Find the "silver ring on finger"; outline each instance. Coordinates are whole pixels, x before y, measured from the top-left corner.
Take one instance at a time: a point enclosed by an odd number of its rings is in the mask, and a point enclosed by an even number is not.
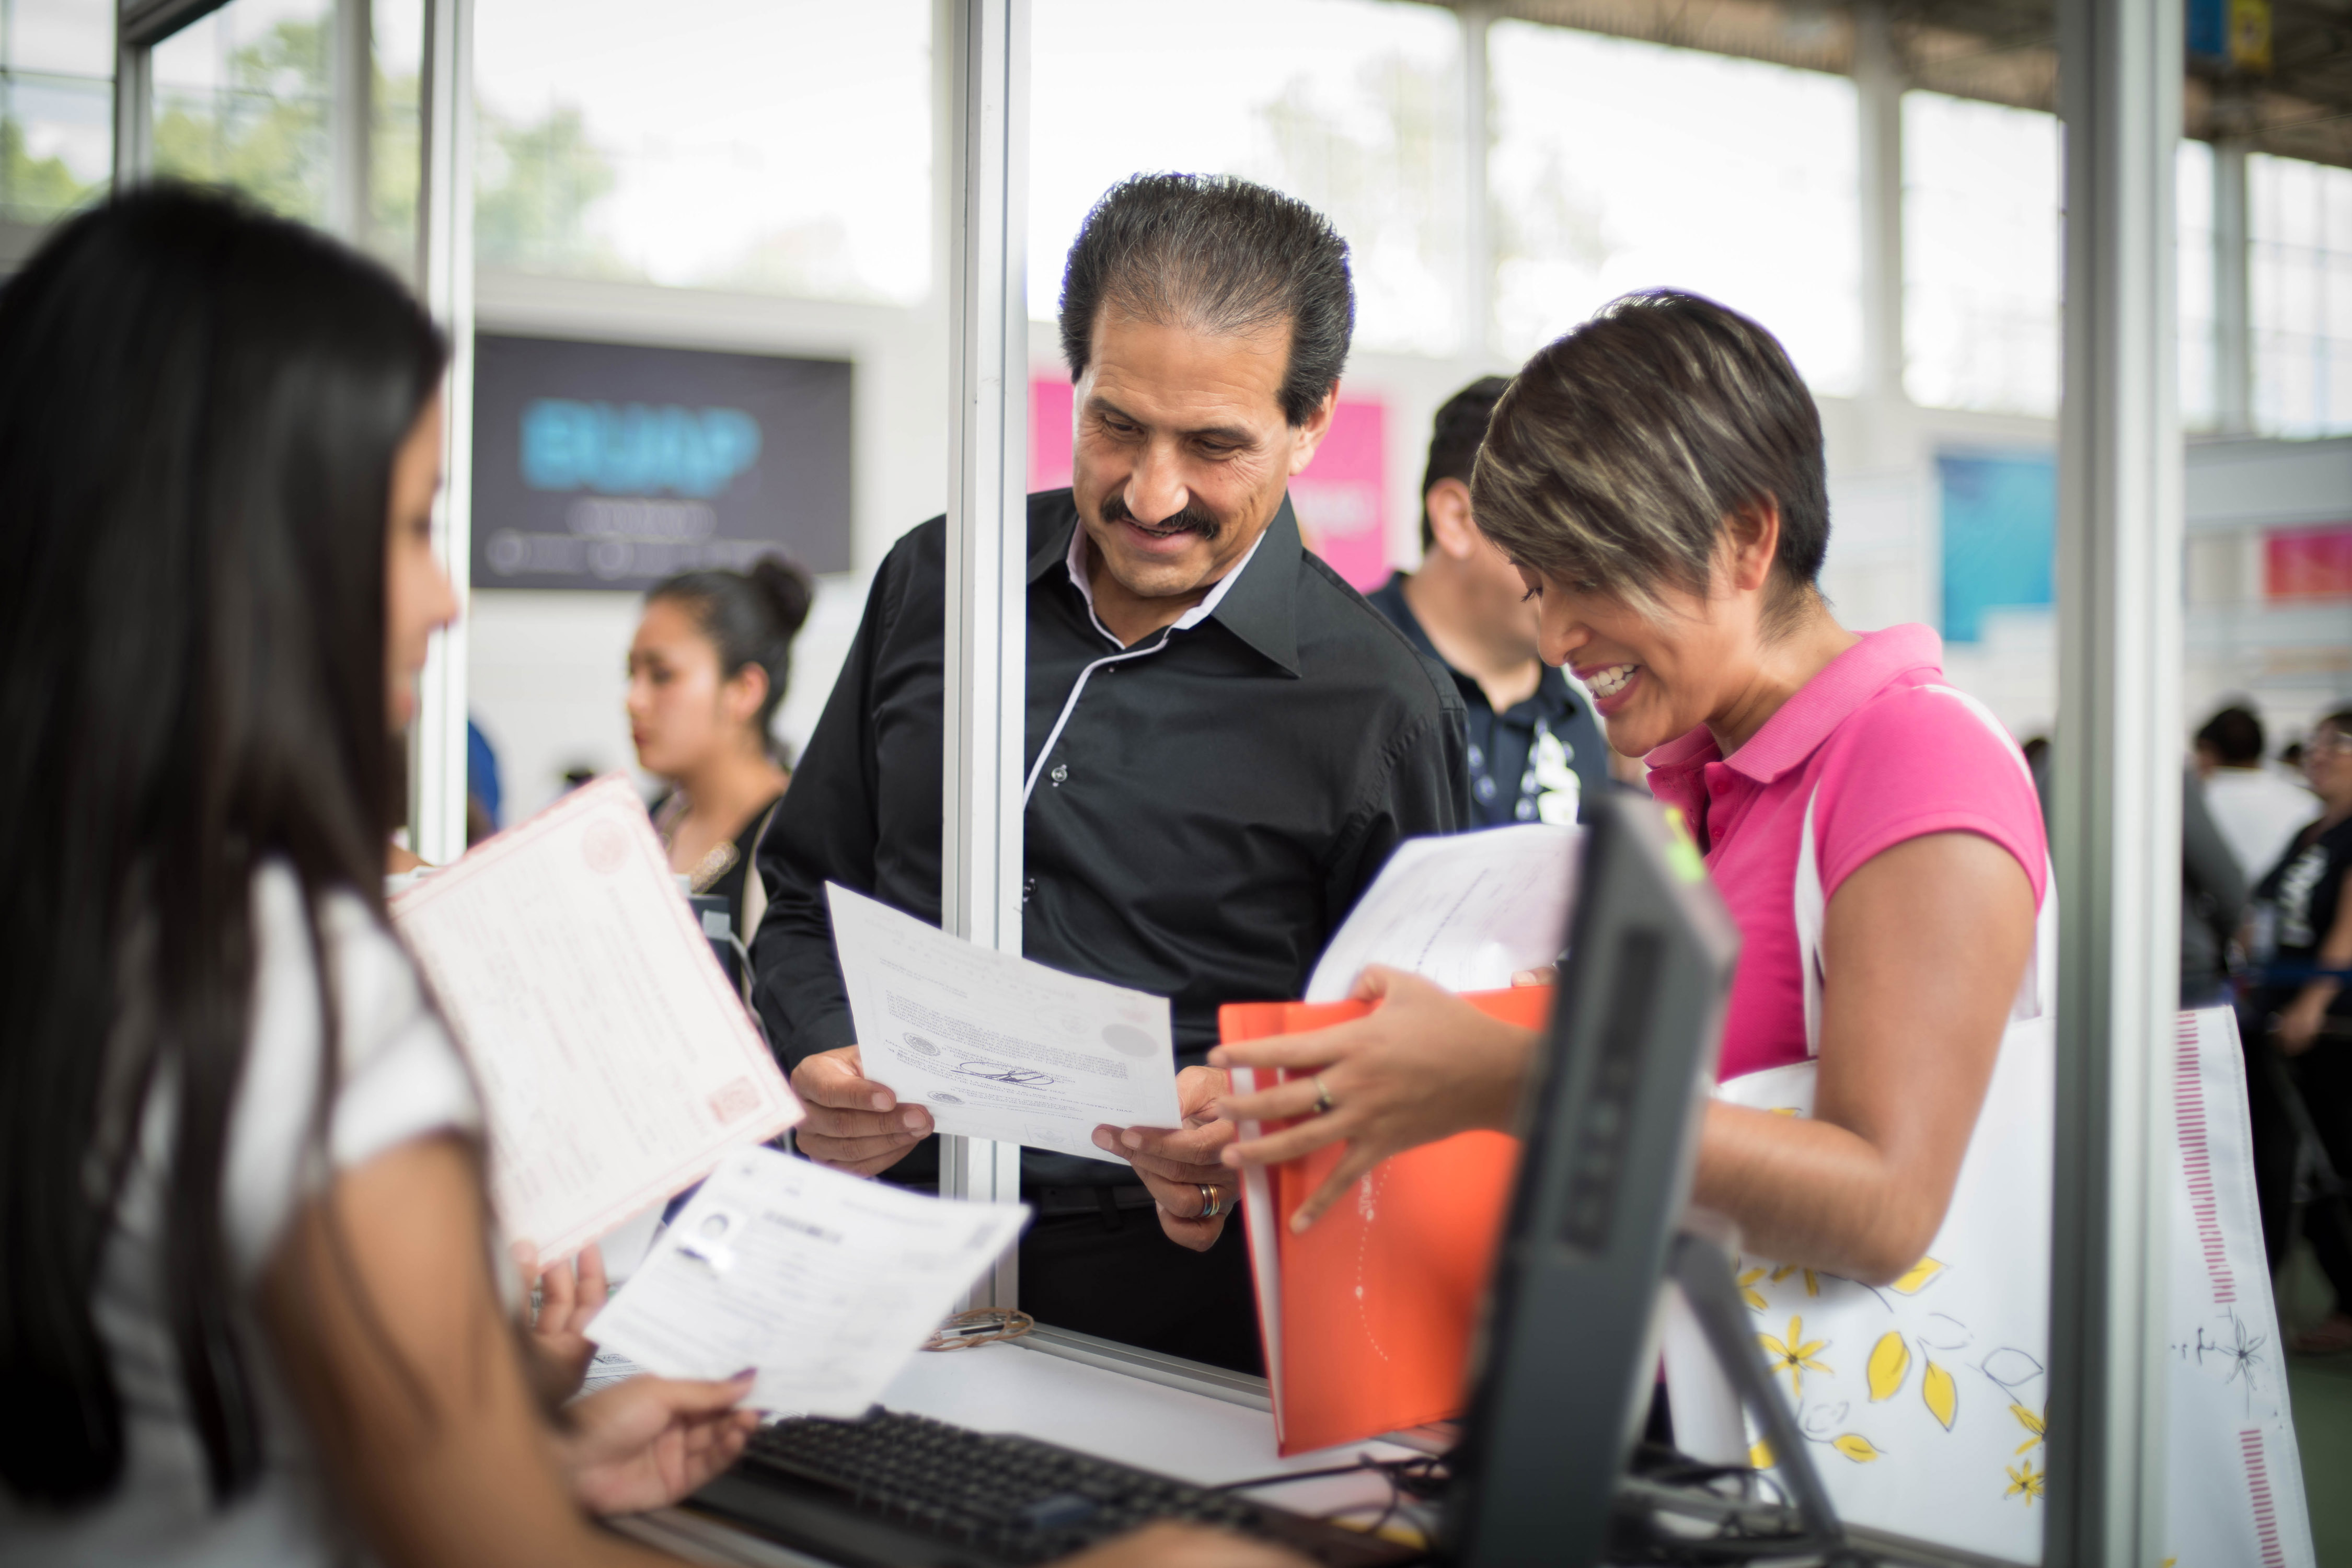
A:
[[[1202,1208],[1195,1217],[1202,1220],[1211,1219],[1218,1216],[1223,1212],[1223,1191],[1220,1187],[1206,1184],[1196,1184],[1202,1199]]]
[[[1328,1114],[1335,1107],[1333,1100],[1320,1076],[1317,1075],[1311,1080],[1318,1093],[1312,1111],[1318,1116]]]

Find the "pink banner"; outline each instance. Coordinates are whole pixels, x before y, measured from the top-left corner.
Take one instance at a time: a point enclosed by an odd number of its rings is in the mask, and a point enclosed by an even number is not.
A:
[[[2265,595],[2272,600],[2326,600],[2352,598],[2352,524],[2337,524],[2326,527],[2272,531],[2265,537]]]
[[[1358,589],[1369,590],[1385,581],[1390,564],[1385,529],[1388,498],[1385,458],[1386,407],[1379,399],[1342,397],[1337,405],[1331,427],[1309,468],[1293,480],[1289,489],[1306,543]],[[1038,375],[1030,383],[1029,487],[1033,491],[1060,488],[1071,484],[1073,392],[1069,382],[1057,376]]]

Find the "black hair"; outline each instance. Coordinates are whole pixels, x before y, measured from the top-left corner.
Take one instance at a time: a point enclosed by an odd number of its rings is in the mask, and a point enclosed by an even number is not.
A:
[[[20,1500],[58,1508],[92,1502],[120,1482],[127,1448],[122,1399],[92,1308],[100,1263],[151,1089],[168,1083],[174,1115],[163,1192],[159,1289],[181,1384],[216,1502],[246,1491],[261,1472],[260,1417],[223,1228],[223,1165],[247,1046],[257,954],[250,899],[264,862],[288,865],[303,892],[325,1036],[311,1152],[320,1152],[336,1075],[335,1015],[317,911],[325,894],[343,889],[378,912],[397,767],[385,710],[385,532],[394,455],[437,389],[446,353],[433,324],[387,271],[343,246],[221,194],[156,185],[119,195],[63,225],[0,295],[0,1378],[11,1413],[0,1426],[0,1477]]]
[[[717,651],[720,679],[730,679],[747,666],[759,666],[767,676],[767,692],[754,721],[755,731],[772,755],[780,755],[771,724],[789,682],[793,644],[810,611],[814,595],[813,581],[803,567],[771,554],[755,561],[747,572],[708,570],[680,574],[662,581],[646,592],[646,603],[672,602],[687,609]]]
[[[2262,762],[2266,749],[2265,731],[2258,716],[2243,705],[2231,705],[2217,710],[2197,732],[2195,742],[2211,751],[2222,765],[2239,768],[2253,767]]]
[[[1288,361],[1277,402],[1293,428],[1305,425],[1336,388],[1347,360],[1355,320],[1347,245],[1326,218],[1293,197],[1234,176],[1155,174],[1135,175],[1113,187],[1093,206],[1068,254],[1058,315],[1063,352],[1074,381],[1090,363],[1094,329],[1106,304],[1147,322],[1184,324],[1214,334],[1244,334],[1286,322],[1291,330]]]
[[[1485,375],[1451,395],[1435,413],[1421,490],[1423,498],[1422,540],[1424,552],[1434,547],[1435,538],[1426,503],[1427,493],[1441,480],[1451,479],[1468,484],[1494,409],[1510,382],[1506,376]]]
[[[1824,447],[1818,408],[1780,342],[1758,322],[1712,300],[1681,291],[1657,290],[1622,297],[1532,356],[1499,401],[1473,476],[1476,522],[1514,562],[1548,575],[1589,582],[1647,605],[1667,584],[1705,595],[1719,541],[1733,514],[1769,497],[1780,514],[1772,606],[1777,622],[1812,598],[1830,538]]]

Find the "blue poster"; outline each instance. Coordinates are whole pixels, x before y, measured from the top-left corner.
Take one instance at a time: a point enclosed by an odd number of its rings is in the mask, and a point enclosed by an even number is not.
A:
[[[2055,458],[2044,453],[1938,455],[1942,548],[1942,635],[1948,643],[1979,642],[1982,615],[1988,608],[2047,607],[2053,603],[2056,495]]]

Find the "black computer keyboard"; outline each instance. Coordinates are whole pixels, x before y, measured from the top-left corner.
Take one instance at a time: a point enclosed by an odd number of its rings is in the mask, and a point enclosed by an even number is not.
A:
[[[917,1568],[926,1564],[1024,1565],[1047,1563],[1155,1521],[1191,1521],[1274,1541],[1335,1568],[1381,1568],[1415,1560],[1421,1553],[1392,1542],[1024,1436],[983,1434],[933,1420],[877,1409],[859,1420],[793,1417],[761,1429],[734,1469],[696,1496],[695,1504],[830,1561]]]

